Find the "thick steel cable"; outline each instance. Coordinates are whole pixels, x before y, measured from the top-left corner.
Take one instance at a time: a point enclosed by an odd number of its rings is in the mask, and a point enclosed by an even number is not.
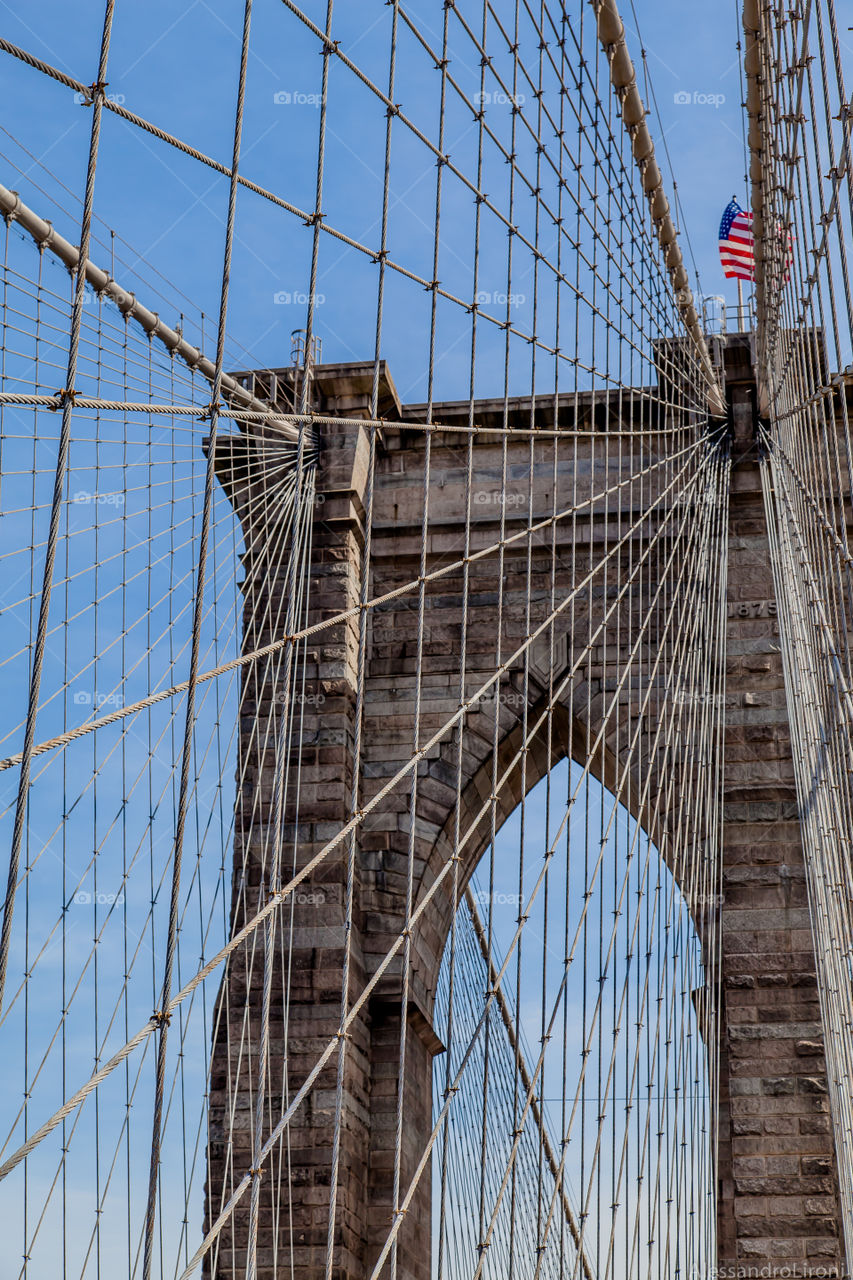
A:
[[[625,40],[625,31],[616,0],[595,0],[599,37],[608,54],[612,83],[620,98],[623,121],[630,135],[634,157],[642,174],[643,183],[681,316],[695,346],[700,366],[707,385],[709,412],[715,416],[724,416],[724,402],[695,308],[680,250],[656,160],[654,146],[645,119],[645,112],[638,90],[635,71]]]

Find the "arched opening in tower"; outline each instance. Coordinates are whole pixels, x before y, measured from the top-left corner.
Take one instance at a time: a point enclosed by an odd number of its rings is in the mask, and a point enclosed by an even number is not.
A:
[[[575,760],[564,759],[536,784],[491,839],[460,899],[445,949],[436,993],[434,1027],[446,1050],[435,1058],[433,1072],[433,1275],[437,1277],[638,1277],[704,1273],[714,1264],[716,1064],[707,1031],[715,1001],[703,952],[715,945],[718,896],[713,887],[668,867],[644,829],[613,794]]]

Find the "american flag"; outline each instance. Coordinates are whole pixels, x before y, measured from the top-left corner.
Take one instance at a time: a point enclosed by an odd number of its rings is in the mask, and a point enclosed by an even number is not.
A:
[[[722,266],[726,277],[754,281],[754,254],[752,224],[752,213],[742,209],[733,198],[724,211],[719,232],[719,251]]]

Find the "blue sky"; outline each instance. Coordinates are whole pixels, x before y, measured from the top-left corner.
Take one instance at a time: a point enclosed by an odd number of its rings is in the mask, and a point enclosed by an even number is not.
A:
[[[721,210],[734,192],[745,202],[735,0],[710,5],[692,0],[635,0],[641,43],[630,3],[621,6],[641,79],[640,48],[645,48],[661,122],[652,121],[662,167],[670,184],[664,139],[669,152],[704,293],[736,297],[733,283],[722,280],[715,243]],[[95,208],[100,218],[152,265],[133,272],[134,254],[119,248],[127,263],[114,273],[149,293],[157,283],[168,296],[159,309],[170,320],[193,309],[176,295],[178,289],[209,316],[216,312],[228,181],[107,112],[104,124]],[[142,4],[117,3],[107,90],[126,106],[218,160],[229,161],[242,9],[238,0],[192,0],[179,6],[160,0]],[[321,62],[315,39],[277,0],[254,5],[242,172],[303,208],[312,207]],[[297,218],[251,194],[241,191],[228,333],[263,364],[289,363],[290,331],[304,323],[311,233]],[[78,206],[10,139],[10,133],[76,194],[82,192],[90,113],[69,90],[3,53],[0,62],[4,99],[15,104],[0,135],[0,178],[75,240]],[[328,219],[367,245],[377,244],[385,109],[348,72],[332,62],[325,207]],[[372,358],[377,268],[361,255],[323,236],[317,321],[325,360]],[[4,36],[87,84],[95,77],[103,5],[90,0],[72,6],[49,0],[35,6],[4,6]],[[427,277],[430,273],[435,169],[400,130],[395,136],[390,247],[393,256]],[[332,31],[344,50],[383,88],[387,81],[390,10],[385,4],[337,0]],[[423,374],[395,318],[423,326],[428,302],[421,289],[390,274],[384,349],[405,400],[423,395]],[[395,100],[433,136],[437,72],[405,31],[401,33]],[[460,346],[444,358],[437,394],[464,395],[468,359],[465,318],[448,313],[445,347]],[[447,217],[458,224],[458,263],[443,266],[441,276],[450,287],[469,250],[470,195],[445,184]],[[469,114],[449,111],[448,146],[460,167],[474,169],[476,128]],[[441,6],[434,0],[418,0],[407,7],[434,48],[440,45]],[[469,89],[477,84],[468,46],[452,40],[453,71]],[[303,11],[318,24],[324,23],[325,0],[304,0]],[[507,124],[509,111],[495,106],[493,118]],[[108,262],[109,249],[99,246],[93,256]],[[153,268],[168,279],[172,289],[157,281]],[[471,16],[481,6],[460,5]]]

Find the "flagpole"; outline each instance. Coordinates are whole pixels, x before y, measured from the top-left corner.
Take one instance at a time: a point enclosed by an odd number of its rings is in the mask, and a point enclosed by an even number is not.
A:
[[[744,322],[743,307],[743,288],[741,279],[737,278],[738,304],[738,331],[743,332],[747,328]]]

